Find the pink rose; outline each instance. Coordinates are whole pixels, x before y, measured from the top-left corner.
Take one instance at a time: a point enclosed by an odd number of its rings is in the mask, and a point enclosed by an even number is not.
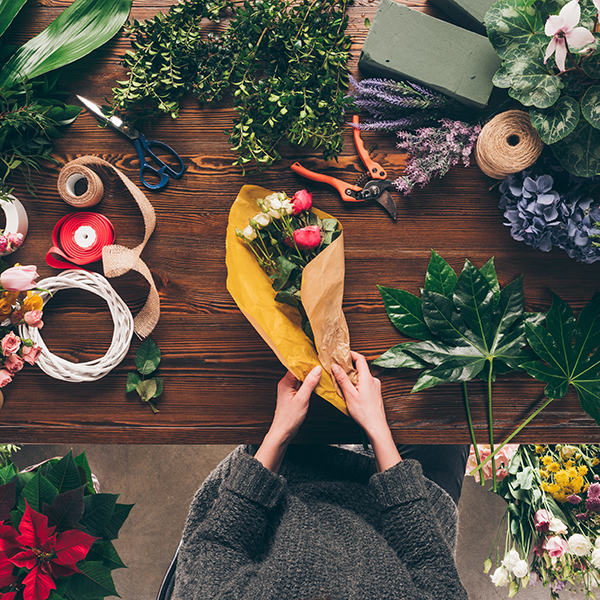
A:
[[[550,517],[547,510],[541,509],[535,513],[534,520],[535,529],[539,531],[549,531]]]
[[[12,248],[16,250],[18,248],[23,244],[23,240],[24,238],[23,234],[19,233],[10,233],[8,236],[8,241]]]
[[[42,351],[42,348],[36,345],[32,346],[33,347],[27,346],[22,346],[22,356],[24,361],[32,365],[34,365],[38,359]]]
[[[4,235],[0,235],[0,253],[4,253],[8,246],[8,240]]]
[[[22,358],[16,354],[13,354],[5,358],[5,368],[12,374],[13,374],[19,371],[23,368],[24,362]]]
[[[0,372],[0,388],[1,388],[5,386],[12,381],[12,376],[10,372],[5,369],[1,369]]]
[[[551,558],[560,558],[563,554],[569,550],[569,546],[566,540],[558,536],[554,536],[549,538],[544,542],[543,547],[548,553]]]
[[[35,280],[38,276],[37,269],[33,264],[29,266],[16,266],[7,269],[0,274],[0,283],[5,290],[10,291],[23,291],[35,288]]]
[[[17,325],[23,319],[23,315],[22,312],[18,311],[13,311],[10,316],[10,320],[13,325]]]
[[[12,332],[10,332],[0,341],[0,345],[4,356],[8,356],[11,354],[15,353],[19,350],[21,343],[21,339]]]
[[[321,231],[318,225],[314,225],[312,226],[308,226],[294,231],[293,234],[294,241],[298,248],[302,250],[308,250],[313,249],[319,246],[321,242]]]
[[[36,328],[43,328],[42,314],[43,315],[42,311],[38,310],[33,310],[27,312],[24,317],[25,323],[31,327]]]
[[[293,211],[293,215],[297,215],[303,211],[307,211],[311,208],[312,204],[312,194],[304,190],[298,190],[292,198]]]

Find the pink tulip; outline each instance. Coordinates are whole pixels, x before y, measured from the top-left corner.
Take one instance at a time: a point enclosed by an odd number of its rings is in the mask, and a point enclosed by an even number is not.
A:
[[[298,190],[292,198],[293,210],[293,214],[296,215],[304,211],[308,211],[312,205],[312,194],[304,190]]]
[[[293,234],[294,241],[298,248],[302,250],[310,250],[319,246],[321,242],[321,231],[318,225],[311,226],[308,226],[294,231]]]
[[[38,310],[32,310],[25,313],[24,317],[25,323],[31,327],[36,328],[43,328],[42,314],[43,315],[42,311]]]
[[[554,536],[549,538],[544,542],[543,547],[548,553],[551,558],[560,558],[563,554],[569,550],[569,546],[566,540],[558,536]]]
[[[24,362],[22,358],[16,354],[12,354],[5,359],[5,367],[9,372],[9,373],[13,374],[19,371],[23,368]]]
[[[29,266],[16,266],[7,269],[0,274],[0,283],[5,291],[23,291],[35,288],[35,280],[38,276],[37,269],[33,264]]]
[[[1,369],[0,372],[0,388],[4,387],[9,383],[12,381],[12,376],[10,372],[5,369]]]
[[[550,516],[547,510],[541,509],[535,513],[534,520],[535,529],[539,531],[548,531],[550,522]]]
[[[41,347],[35,345],[31,347],[29,346],[23,346],[22,351],[23,360],[29,364],[34,365],[37,361],[42,351]]]
[[[16,336],[12,331],[3,337],[0,343],[1,349],[4,356],[8,356],[17,352],[21,345],[21,337]]]

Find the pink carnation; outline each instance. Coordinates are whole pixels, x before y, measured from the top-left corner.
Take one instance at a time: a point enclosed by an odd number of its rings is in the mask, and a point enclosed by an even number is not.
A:
[[[304,190],[298,190],[292,198],[293,212],[294,215],[297,215],[304,211],[308,211],[312,205],[312,194]]]
[[[27,346],[23,346],[22,351],[22,356],[24,361],[32,365],[36,363],[42,351],[42,348],[36,345],[32,346],[33,347]]]
[[[0,372],[0,388],[4,387],[12,381],[12,377],[11,373],[7,370],[5,369],[1,369]]]
[[[294,231],[293,234],[294,241],[298,248],[302,250],[308,250],[313,249],[319,246],[321,242],[321,231],[318,225],[314,225],[312,226],[308,226]]]
[[[24,317],[25,323],[31,327],[36,328],[42,328],[43,326],[42,315],[42,311],[38,310],[32,310],[25,313]]]
[[[8,356],[18,351],[20,347],[21,343],[21,339],[12,332],[10,332],[1,339],[0,344],[4,356]]]
[[[19,371],[23,368],[24,362],[22,358],[16,354],[13,354],[5,358],[5,369],[13,374]]]

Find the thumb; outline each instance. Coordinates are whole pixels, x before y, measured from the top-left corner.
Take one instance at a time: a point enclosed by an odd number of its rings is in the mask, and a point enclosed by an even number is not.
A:
[[[351,393],[356,391],[355,387],[349,379],[345,371],[337,364],[332,364],[332,371],[345,397],[346,396]]]
[[[311,370],[298,390],[296,394],[296,398],[304,400],[309,398],[312,393],[316,387],[320,380],[321,375],[322,371],[322,367],[318,365]]]

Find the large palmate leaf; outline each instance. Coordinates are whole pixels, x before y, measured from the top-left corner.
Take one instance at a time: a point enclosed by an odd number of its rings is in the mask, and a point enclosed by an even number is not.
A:
[[[590,125],[586,119],[580,119],[579,123],[572,133],[558,142],[550,146],[554,154],[564,168],[569,172],[580,177],[588,178],[600,174],[600,130]]]
[[[548,108],[544,109],[540,109],[533,107],[530,110],[530,118],[533,125],[538,132],[543,142],[547,144],[554,144],[567,136],[573,132],[580,120],[580,107],[577,100],[569,96],[562,96],[555,104]]]
[[[423,340],[419,342],[408,342],[392,347],[373,363],[388,368],[408,367],[422,371],[413,389],[417,391],[446,382],[465,382],[479,375],[493,380],[496,374],[520,368],[522,362],[530,359],[531,353],[525,349],[526,343],[524,323],[531,317],[524,312],[522,278],[518,278],[501,291],[492,259],[480,270],[467,260],[459,277],[437,253],[433,252],[427,272],[425,289],[421,290],[420,309],[417,304],[419,298],[399,289],[392,293],[389,288],[380,288],[388,316],[405,335]],[[391,298],[403,300],[393,302]],[[413,335],[416,330],[420,337]]]
[[[128,16],[132,0],[77,0],[61,13],[48,27],[17,50],[0,72],[0,87],[8,88],[27,79],[31,79],[71,63],[90,53],[112,38],[120,30]]]
[[[553,303],[546,319],[546,327],[539,324],[526,323],[526,334],[528,342],[540,360],[526,362],[522,366],[529,374],[539,380],[547,383],[545,393],[548,398],[562,398],[566,393],[570,385],[574,385],[582,407],[600,426],[600,294],[596,294],[589,304],[581,311],[578,321],[575,320],[572,309],[561,298],[553,294]]]
[[[0,37],[4,33],[10,24],[27,0],[0,0]]]

